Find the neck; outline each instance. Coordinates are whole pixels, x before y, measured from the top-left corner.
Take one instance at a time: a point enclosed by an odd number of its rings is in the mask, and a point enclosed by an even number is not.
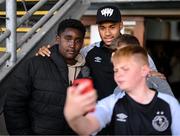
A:
[[[77,61],[73,59],[74,60],[70,59],[68,59],[67,58],[66,63],[70,65],[75,65]]]
[[[147,87],[145,83],[144,86],[139,87],[134,89],[130,91],[127,91],[127,94],[133,99],[137,102],[143,104],[147,104],[151,102],[155,94],[155,91],[152,90]]]

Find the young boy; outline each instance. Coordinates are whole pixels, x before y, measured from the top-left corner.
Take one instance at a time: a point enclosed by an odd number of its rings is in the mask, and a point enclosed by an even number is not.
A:
[[[63,110],[65,102],[66,94],[67,89],[75,79],[83,77],[87,77],[86,74],[85,60],[79,53],[79,52],[83,45],[83,41],[85,34],[85,27],[79,20],[71,19],[66,19],[61,21],[58,27],[57,32],[56,39],[56,43],[51,49],[51,58],[38,56],[39,57],[33,57],[25,61],[23,61],[21,65],[12,73],[10,82],[8,84],[6,91],[8,92],[4,109],[5,120],[7,129],[10,135],[76,135],[70,128],[64,118]]]
[[[161,75],[160,73],[158,76],[150,76],[148,75],[152,75],[155,73],[153,73],[154,71],[151,70],[150,73],[152,74],[148,74],[147,83],[149,88],[151,88],[163,93],[164,93],[174,96],[169,85],[168,85],[166,80],[163,79],[163,77],[161,78],[160,79]],[[135,36],[128,34],[122,34],[122,35],[117,37],[112,43],[111,48],[112,50],[116,50],[126,46],[128,45],[133,46],[140,46],[140,44],[138,40]],[[149,55],[148,54],[148,58],[149,66],[151,62],[149,61],[151,60]],[[155,72],[156,75],[157,75],[157,72]],[[115,91],[117,89],[116,87]]]
[[[64,112],[66,118],[70,126],[79,134],[87,134],[87,135],[96,133],[106,126],[108,123],[111,128],[109,134],[112,135],[180,135],[180,124],[178,120],[180,113],[180,106],[177,100],[173,97],[169,95],[165,94],[149,89],[146,84],[146,80],[147,76],[150,71],[148,60],[147,52],[143,48],[139,46],[127,46],[120,49],[116,50],[113,54],[111,59],[114,67],[114,78],[119,88],[123,90],[118,92],[116,91],[111,95],[103,99],[96,104],[95,105],[96,97],[96,93],[94,89],[89,93],[81,95],[81,91],[86,87],[86,84],[79,85],[78,87],[71,87],[68,89],[66,102]],[[90,110],[96,107],[95,111],[87,113]]]

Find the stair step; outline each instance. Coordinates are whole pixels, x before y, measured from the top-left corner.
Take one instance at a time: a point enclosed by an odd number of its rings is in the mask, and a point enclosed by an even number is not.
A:
[[[19,27],[21,28],[17,28],[16,32],[27,32],[31,30],[31,28],[23,27]],[[0,32],[1,31],[3,32],[7,29],[5,28],[1,28]]]
[[[21,1],[30,2],[37,2],[41,0],[15,0],[18,2],[23,2]]]
[[[4,47],[0,47],[0,52],[5,52],[6,50],[6,48]]]
[[[23,2],[21,1],[30,2],[39,2],[41,0],[15,0],[18,2]],[[59,0],[50,0],[47,2],[54,2]]]
[[[41,15],[45,15],[49,12],[47,11],[37,11],[32,15],[37,15],[37,16]],[[24,11],[17,11],[16,15],[17,14],[19,16],[25,15],[27,13]],[[5,16],[6,14],[6,12],[4,11],[0,11],[0,16]]]
[[[0,52],[5,52],[6,51],[6,47],[0,47]],[[17,52],[21,50],[21,48],[19,48],[16,50]]]

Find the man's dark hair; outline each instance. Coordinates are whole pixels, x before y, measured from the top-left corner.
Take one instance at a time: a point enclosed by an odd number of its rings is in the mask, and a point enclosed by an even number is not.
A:
[[[74,28],[79,30],[82,34],[83,38],[85,37],[86,28],[85,27],[81,22],[81,21],[74,19],[66,19],[62,21],[59,25],[57,31],[57,35],[59,35],[63,32],[64,32],[66,28]]]
[[[119,36],[112,42],[111,48],[114,50],[118,48],[119,47],[124,44],[134,46],[140,46],[140,42],[139,41],[135,36],[128,34],[123,34]]]

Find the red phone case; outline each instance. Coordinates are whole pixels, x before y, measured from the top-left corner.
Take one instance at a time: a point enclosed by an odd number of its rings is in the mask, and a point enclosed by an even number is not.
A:
[[[80,84],[84,84],[86,81],[87,85],[83,91],[82,90],[82,94],[83,94],[92,90],[93,88],[93,81],[91,79],[87,78],[81,78],[83,79],[78,79],[74,80],[73,84],[71,85],[76,86],[78,86]]]
[[[86,93],[90,91],[94,88],[93,85],[93,81],[91,79],[87,78],[81,78],[83,79],[78,79],[74,80],[73,84],[71,85],[76,86],[78,86],[80,84],[84,84],[86,81],[87,85],[83,91],[82,89],[82,94]],[[92,112],[96,109],[92,109],[88,112]]]

